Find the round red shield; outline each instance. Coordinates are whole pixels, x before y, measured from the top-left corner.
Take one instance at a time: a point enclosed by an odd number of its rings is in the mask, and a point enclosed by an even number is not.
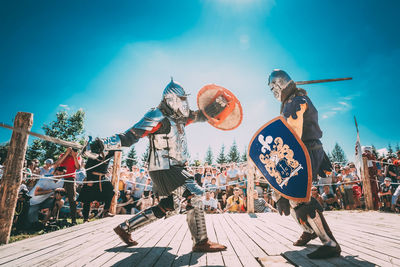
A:
[[[219,129],[224,130],[232,130],[238,127],[241,123],[243,116],[242,108],[240,103],[236,96],[230,91],[224,87],[213,84],[205,85],[198,93],[197,98],[198,109],[199,108],[207,118],[209,123],[213,126]],[[209,116],[205,111],[205,107],[214,102],[220,95],[228,102],[224,110],[214,117]]]

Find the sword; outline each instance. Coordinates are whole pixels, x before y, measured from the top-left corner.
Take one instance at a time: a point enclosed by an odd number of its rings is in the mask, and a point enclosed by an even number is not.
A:
[[[4,123],[0,122],[0,127],[9,129],[19,133],[29,134],[29,135],[37,137],[43,140],[51,142],[57,144],[67,147],[75,148],[80,150],[80,149],[84,148],[84,145],[81,145],[81,144],[69,141],[62,140],[57,138],[45,135],[40,134],[26,130],[25,130],[18,128],[13,127]]]
[[[297,85],[313,84],[318,83],[332,82],[348,80],[352,80],[352,78],[350,77],[346,78],[342,78],[326,79],[317,80],[303,81],[298,81],[294,83]]]

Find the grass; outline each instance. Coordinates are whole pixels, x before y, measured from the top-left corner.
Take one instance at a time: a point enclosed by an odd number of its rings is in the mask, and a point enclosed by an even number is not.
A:
[[[49,233],[49,231],[39,230],[37,231],[25,232],[10,236],[9,243],[11,243],[29,238],[37,236],[44,234]],[[83,223],[83,219],[79,218],[77,220],[76,218],[77,225]],[[68,222],[71,223],[71,219],[67,219]],[[65,227],[61,229],[58,230],[61,230],[69,227]],[[94,219],[90,220],[93,221]]]

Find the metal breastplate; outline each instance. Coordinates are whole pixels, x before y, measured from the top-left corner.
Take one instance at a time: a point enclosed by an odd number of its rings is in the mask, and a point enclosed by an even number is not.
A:
[[[189,156],[187,148],[187,144],[184,126],[183,124],[178,125],[178,124],[169,118],[168,119],[171,125],[169,134],[155,134],[150,136],[150,146],[149,171],[162,170],[169,169],[171,165],[176,165],[183,166],[188,160]]]

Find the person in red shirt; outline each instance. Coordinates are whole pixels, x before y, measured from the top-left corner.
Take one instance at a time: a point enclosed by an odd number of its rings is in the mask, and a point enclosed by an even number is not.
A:
[[[75,183],[75,171],[81,167],[81,158],[76,154],[78,153],[71,148],[68,148],[66,152],[61,154],[59,158],[55,164],[55,167],[61,166],[66,168],[66,175],[64,178],[65,182],[64,183],[64,189],[66,190],[66,194],[70,205],[70,209],[72,224],[76,224],[76,203],[75,198],[76,194]]]

